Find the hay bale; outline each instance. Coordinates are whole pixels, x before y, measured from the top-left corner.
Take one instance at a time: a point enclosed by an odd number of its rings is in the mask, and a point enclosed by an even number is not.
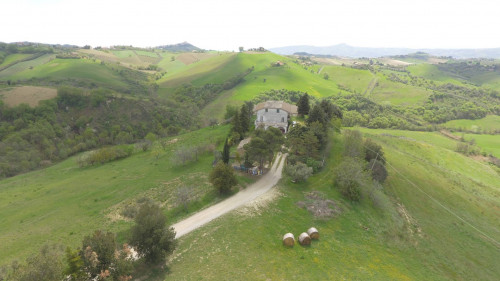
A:
[[[292,233],[288,233],[283,236],[283,244],[286,246],[293,247],[295,243],[295,239],[293,234]]]
[[[311,243],[311,239],[309,235],[306,233],[304,232],[300,234],[299,239],[299,243],[302,245],[310,245]]]
[[[318,230],[314,227],[312,227],[308,229],[307,233],[310,237],[311,239],[315,239],[315,240],[319,239],[319,234]]]

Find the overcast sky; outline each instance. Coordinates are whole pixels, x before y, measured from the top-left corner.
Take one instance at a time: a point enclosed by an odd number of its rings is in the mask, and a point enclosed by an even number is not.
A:
[[[262,46],[267,48],[294,45],[307,45],[324,46],[346,43],[353,46],[374,47],[447,48],[487,48],[500,47],[500,2],[493,0],[452,0],[420,0],[416,1],[396,0],[247,0],[243,1],[233,0],[74,0],[3,0],[1,4],[0,27],[0,42],[30,41],[34,42],[100,46],[127,45],[146,47],[177,43],[187,41],[201,48],[223,50],[236,50],[240,45],[246,48]]]

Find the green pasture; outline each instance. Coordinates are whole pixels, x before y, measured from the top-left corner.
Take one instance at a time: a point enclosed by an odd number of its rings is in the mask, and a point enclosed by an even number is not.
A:
[[[333,172],[341,160],[342,140],[336,136],[326,169],[302,184],[295,184],[285,177],[276,188],[277,197],[233,212],[181,238],[179,248],[174,254],[169,265],[169,273],[164,277],[152,277],[147,280],[210,280],[214,279],[241,280],[496,280],[500,270],[496,265],[500,257],[498,246],[472,227],[478,229],[496,241],[500,240],[500,216],[495,206],[499,205],[500,175],[491,166],[456,153],[437,144],[448,142],[428,133],[431,139],[438,139],[435,144],[382,135],[377,129],[363,132],[383,146],[388,163],[389,178],[384,185],[384,193],[388,196],[390,204],[379,207],[374,206],[367,193],[359,203],[351,203],[343,199],[333,186]],[[298,205],[298,201],[307,201],[305,194],[312,191],[320,191],[342,208],[342,214],[329,220],[317,219]],[[307,248],[297,244],[292,248],[283,247],[281,240],[285,233],[292,232],[296,237],[313,225],[320,231],[320,239]]]
[[[184,211],[176,207],[175,192],[179,186],[190,186],[197,199],[190,206],[189,211],[192,212],[218,199],[215,192],[208,182],[208,173],[212,167],[213,153],[208,152],[201,155],[199,161],[181,166],[175,166],[172,162],[173,151],[179,147],[222,142],[229,130],[229,126],[221,126],[214,128],[208,128],[171,138],[165,150],[161,150],[160,158],[156,159],[151,152],[137,152],[128,158],[93,167],[80,168],[76,162],[77,157],[72,157],[48,168],[20,175],[0,181],[0,264],[5,264],[15,259],[22,260],[29,254],[35,252],[45,243],[58,243],[74,247],[78,246],[84,236],[98,229],[103,229],[117,232],[120,239],[124,238],[125,232],[132,223],[114,219],[120,208],[142,197],[152,198],[165,204],[171,223],[177,219],[187,215]]]
[[[0,72],[0,79],[7,79],[5,78],[14,79],[22,79],[23,75],[20,73],[30,73],[38,67],[51,61],[56,57],[52,54],[47,54],[39,57],[35,59],[27,61],[17,63],[1,71]],[[24,76],[25,77],[29,76],[29,79],[34,76],[32,74],[30,77],[29,74]]]
[[[329,74],[329,79],[342,86],[351,90],[355,91],[356,93],[363,94],[367,89],[372,81],[372,80],[376,78],[370,71],[366,70],[361,70],[348,67],[338,66],[325,66],[320,74],[321,76],[325,73]]]
[[[33,55],[31,54],[10,54],[12,55],[8,55],[0,65],[0,68],[8,65],[17,61],[25,59]]]
[[[370,96],[370,99],[383,104],[400,105],[410,105],[419,104],[425,101],[432,93],[432,91],[406,84],[394,82],[385,77],[386,76],[378,75],[377,86],[373,90]]]
[[[497,131],[500,131],[500,116],[496,115],[489,115],[484,118],[475,120],[465,119],[452,120],[445,123],[444,126],[449,129],[453,129],[477,133],[485,133]]]
[[[475,144],[480,147],[482,152],[486,152],[487,154],[491,154],[496,157],[500,159],[500,135],[496,135],[474,134],[467,134],[455,133],[456,135],[463,136],[466,141],[470,141],[474,140]]]
[[[118,73],[112,70],[110,66],[100,64],[91,60],[79,59],[55,59],[32,69],[27,69],[9,77],[9,78],[22,80],[34,77],[38,78],[59,79],[79,79],[86,80],[98,83],[102,83],[111,86],[126,87],[126,83],[122,81]]]
[[[160,56],[155,52],[139,50],[134,50],[135,53],[140,56],[144,56],[153,58],[157,58]]]

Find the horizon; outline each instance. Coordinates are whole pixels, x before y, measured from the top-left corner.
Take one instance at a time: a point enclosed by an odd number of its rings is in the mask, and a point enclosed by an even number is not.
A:
[[[4,3],[4,11],[10,11],[0,18],[0,25],[10,27],[2,31],[0,42],[35,42],[39,43],[102,46],[130,45],[143,48],[174,44],[185,41],[204,49],[236,51],[240,45],[247,49],[262,46],[268,49],[280,47],[305,45],[322,47],[346,43],[351,46],[374,48],[446,49],[485,49],[500,47],[500,38],[493,36],[489,27],[500,25],[500,19],[495,15],[497,5],[486,0],[475,1],[473,5],[465,1],[442,1],[438,3],[428,0],[411,3],[389,0],[372,3],[366,0],[338,1],[334,3],[324,0],[308,1],[300,0],[267,2],[263,0],[235,4],[229,0],[200,1],[196,0],[186,3],[156,0],[143,1],[131,0],[119,1],[115,0],[105,1],[90,0],[83,5],[73,0],[21,0]]]

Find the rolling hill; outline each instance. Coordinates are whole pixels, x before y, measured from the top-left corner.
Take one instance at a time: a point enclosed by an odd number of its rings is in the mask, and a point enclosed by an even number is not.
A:
[[[230,125],[204,126],[212,119],[223,121],[227,105],[239,106],[264,94],[270,99],[280,97],[291,102],[291,94],[309,93],[312,105],[324,98],[334,102],[343,112],[343,128],[331,131],[331,144],[324,159],[326,166],[303,183],[293,183],[286,175],[274,190],[254,204],[230,213],[181,238],[177,249],[168,262],[168,271],[155,268],[140,280],[211,280],[215,279],[276,280],[496,280],[500,273],[497,263],[500,259],[500,169],[492,159],[500,158],[500,106],[498,62],[494,60],[446,60],[422,54],[374,59],[351,59],[297,55],[285,56],[269,52],[248,52],[186,51],[169,47],[145,49],[126,47],[110,49],[73,48],[54,48],[52,52],[10,53],[0,48],[3,59],[0,65],[0,99],[12,98],[11,90],[35,89],[50,92],[45,101],[28,105],[0,101],[0,156],[21,155],[40,169],[0,180],[0,265],[23,259],[35,252],[45,243],[57,243],[76,248],[83,237],[98,228],[116,232],[119,243],[127,241],[127,230],[133,222],[124,216],[126,208],[151,199],[160,202],[171,224],[220,200],[208,181],[214,155],[230,132]],[[334,186],[334,176],[343,158],[345,131],[355,129],[384,148],[389,176],[387,181],[376,190],[364,191],[359,203],[346,200]],[[92,150],[124,143],[133,153],[124,159],[87,167],[79,166],[86,142]],[[319,228],[321,238],[308,247],[284,248],[280,239],[288,231],[297,236],[311,226]],[[337,214],[327,219],[317,217],[304,207],[326,203],[335,206]],[[197,161],[178,166],[177,151],[188,147],[200,148]],[[177,192],[180,187],[189,187],[193,197],[187,212],[179,205]],[[54,156],[65,145],[79,149],[74,156],[53,157],[53,162],[41,164],[45,153]],[[78,94],[54,97],[55,90],[70,86]],[[15,144],[31,142],[44,153],[35,154]],[[141,149],[149,132],[157,139],[151,149]],[[238,178],[241,188],[256,179],[240,174]],[[43,131],[51,134],[44,140],[32,136]],[[24,171],[36,169],[19,160]],[[473,153],[458,152],[465,144]],[[47,126],[59,122],[67,125]]]

